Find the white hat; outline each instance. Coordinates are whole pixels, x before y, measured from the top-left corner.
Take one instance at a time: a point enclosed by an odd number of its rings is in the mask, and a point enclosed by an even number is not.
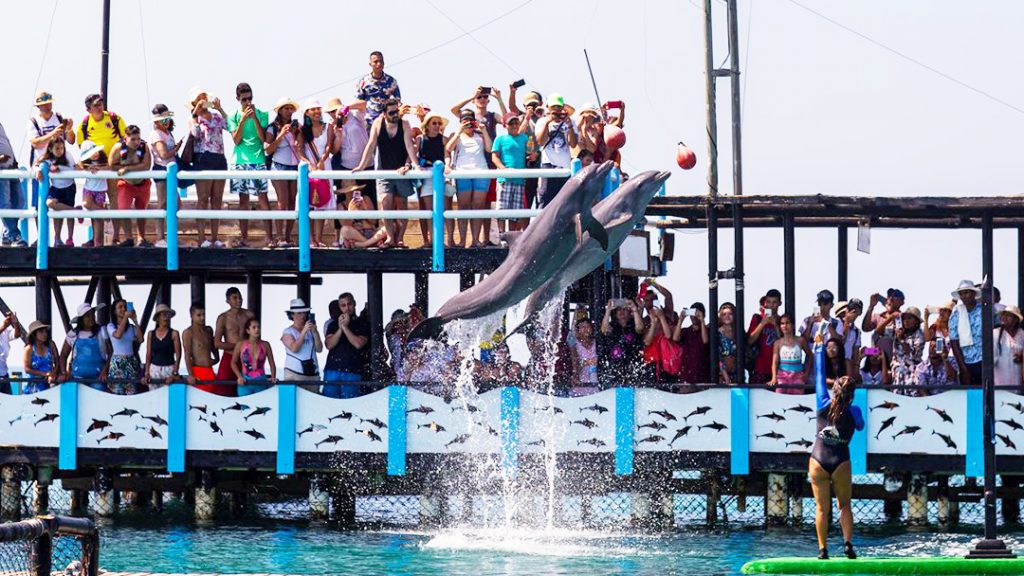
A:
[[[309,312],[310,308],[306,304],[301,298],[291,299],[289,306],[288,313]]]
[[[101,304],[95,305],[95,306],[90,303],[86,302],[78,305],[76,311],[76,315],[72,319],[72,323],[76,323],[84,316],[90,312],[101,308],[105,305]]]
[[[318,108],[322,109],[323,107],[319,101],[319,100],[311,98],[306,100],[303,105],[303,109],[304,111],[312,109]]]
[[[206,90],[198,86],[194,86],[189,90],[188,97],[188,104],[190,108],[194,107],[197,100],[198,100],[199,96],[205,94],[209,99],[209,95]]]
[[[600,117],[601,115],[600,109],[593,103],[588,101],[583,104],[578,111],[580,116],[581,116],[587,113],[590,113]]]
[[[279,112],[280,108],[289,105],[298,110],[300,107],[298,103],[288,97],[282,97],[276,103],[273,108],[275,112]]]
[[[952,291],[951,294],[954,299],[959,298],[959,292],[964,291],[971,291],[977,294],[980,294],[981,290],[976,286],[974,282],[970,280],[965,279],[961,280],[956,290]]]
[[[80,148],[81,154],[79,161],[84,163],[97,157],[104,152],[103,148],[90,140],[86,140],[81,143]]]

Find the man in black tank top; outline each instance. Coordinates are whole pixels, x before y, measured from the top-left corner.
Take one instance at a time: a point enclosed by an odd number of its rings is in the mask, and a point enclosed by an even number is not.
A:
[[[413,145],[411,128],[408,122],[401,118],[399,100],[389,98],[384,107],[384,113],[374,121],[365,150],[358,166],[353,171],[366,170],[374,156],[374,152],[378,153],[376,170],[394,170],[403,175],[415,164],[416,154]],[[405,210],[408,206],[408,198],[415,194],[412,180],[404,179],[379,179],[376,184],[377,195],[381,200],[380,206],[384,210]],[[406,247],[402,241],[406,227],[407,220],[386,220],[385,225],[388,235],[387,245],[394,247]]]

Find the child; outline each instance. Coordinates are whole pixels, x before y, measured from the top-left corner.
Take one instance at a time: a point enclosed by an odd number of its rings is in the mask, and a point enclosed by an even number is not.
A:
[[[198,384],[198,382],[211,382],[216,380],[216,375],[212,367],[218,362],[219,356],[214,344],[213,330],[205,324],[205,309],[202,305],[194,304],[190,307],[191,325],[183,331],[182,336],[186,369],[188,374],[187,381],[198,389],[208,392],[217,393],[217,386],[212,384]]]
[[[122,210],[144,210],[149,207],[151,181],[147,179],[124,179],[126,173],[149,170],[153,164],[149,148],[141,137],[141,129],[135,125],[131,125],[126,128],[124,139],[115,144],[110,154],[109,163],[111,169],[116,170],[121,177],[117,181],[118,207]],[[135,219],[137,233],[134,241],[129,238],[120,243],[121,248],[135,246],[149,248],[154,246],[145,238],[146,221],[141,218]],[[125,221],[124,229],[129,236],[131,232],[131,221]]]
[[[813,357],[810,349],[805,339],[795,335],[795,329],[792,317],[784,313],[779,319],[778,323],[781,336],[774,344],[773,351],[772,378],[768,386],[794,386],[785,388],[777,388],[776,392],[784,394],[802,394],[803,390],[797,386],[803,386],[811,377],[811,369]]]
[[[106,208],[107,196],[107,180],[100,178],[86,178],[83,188],[83,205],[88,210],[102,210]],[[81,146],[82,155],[77,165],[78,169],[87,170],[93,173],[107,167],[108,161],[103,148],[90,141],[84,141]],[[82,245],[85,247],[104,246],[104,219],[92,219],[92,238]]]
[[[58,382],[60,373],[57,350],[50,336],[49,326],[39,321],[35,321],[29,326],[26,346],[24,350],[23,366],[26,373],[34,380],[24,387],[24,394],[32,394],[48,389],[50,385]]]
[[[176,312],[165,304],[158,304],[154,311],[154,316],[156,328],[148,334],[145,367],[143,373],[143,382],[149,384],[150,389],[156,389],[167,383],[171,383],[178,377],[178,367],[181,355],[181,344],[178,332],[170,327],[170,321]]]
[[[273,384],[277,384],[276,371],[276,365],[270,345],[267,341],[261,340],[261,333],[260,322],[254,318],[249,318],[246,322],[244,329],[246,339],[236,344],[232,357],[232,367],[237,377],[238,389],[238,397],[256,393],[268,388],[267,380]],[[268,360],[270,368],[269,376],[265,370],[265,364]]]
[[[62,170],[70,170],[76,166],[75,160],[67,147],[63,138],[54,138],[48,142],[45,152],[36,160],[36,179],[42,181],[42,175],[40,169],[42,162],[49,162],[49,170],[51,178],[49,190],[47,196],[47,207],[52,210],[71,210],[75,207],[76,188],[74,179],[63,179],[53,177]],[[62,242],[60,237],[64,222],[62,218],[53,218],[54,236],[54,246],[73,246],[74,219],[67,219],[67,242]]]

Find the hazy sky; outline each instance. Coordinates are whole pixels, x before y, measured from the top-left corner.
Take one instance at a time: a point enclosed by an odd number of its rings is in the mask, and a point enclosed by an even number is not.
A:
[[[555,2],[540,0],[499,4],[457,1],[371,3],[281,2],[114,1],[109,107],[148,131],[151,104],[162,101],[184,116],[186,93],[197,84],[222,97],[231,112],[236,82],[251,82],[260,108],[270,108],[280,96],[352,99],[356,80],[367,71],[367,53],[381,49],[408,102],[424,102],[444,110],[482,84],[503,87],[521,77],[541,93],[560,92],[575,105],[594,99],[582,52],[588,50],[602,98],[626,101],[628,145],[624,150],[626,170],[673,169],[669,194],[704,194],[707,151],[705,139],[702,19],[699,0],[676,2]],[[1016,135],[1024,125],[1024,113],[996,102],[819,17],[789,0],[740,0],[740,35],[743,88],[744,187],[747,194],[901,195],[1014,195],[1023,175]],[[1024,55],[1018,24],[1024,20],[1024,4],[1016,2],[870,1],[851,3],[799,0],[804,5],[923,64],[1019,108],[1024,108],[1018,74]],[[5,2],[5,89],[0,92],[0,119],[16,146],[23,140],[35,90],[51,90],[61,113],[81,118],[84,96],[99,89],[100,0],[52,0]],[[903,288],[914,305],[936,304],[947,298],[959,279],[980,277],[980,232],[873,232],[872,254],[851,257],[850,291],[861,298],[892,285]],[[798,307],[809,310],[816,290],[835,287],[835,231],[797,232]],[[680,303],[706,299],[706,233],[680,233],[668,280]],[[748,308],[765,289],[782,284],[781,230],[747,232]],[[996,280],[1010,303],[1016,299],[1016,234],[997,231]],[[731,192],[728,80],[719,81],[721,192]],[[411,278],[389,277],[385,313],[412,301]],[[328,278],[329,288],[314,291],[314,301],[351,288],[363,302],[364,281],[345,276]],[[686,173],[674,166],[675,144],[683,139],[698,151],[698,167]],[[726,61],[725,4],[714,0],[719,21],[715,62]],[[3,293],[31,321],[32,293],[27,289]],[[435,310],[456,280],[438,278],[431,306]],[[732,258],[731,230],[722,233],[720,264],[727,269]],[[174,302],[179,310],[187,309],[187,289],[178,289]],[[276,335],[285,322],[283,316],[264,331]],[[211,287],[211,317],[221,309]],[[731,299],[732,283],[723,281],[723,300]]]

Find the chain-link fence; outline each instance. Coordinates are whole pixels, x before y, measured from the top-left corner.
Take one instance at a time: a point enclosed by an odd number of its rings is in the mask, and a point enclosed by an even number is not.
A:
[[[22,541],[0,542],[0,574],[4,575],[27,574],[30,570],[32,558],[32,541],[24,540]]]
[[[46,516],[32,519],[0,524],[0,575],[49,576],[54,573],[63,573],[75,576],[96,576],[98,572],[98,551],[99,541],[98,532],[91,520],[59,516]]]

